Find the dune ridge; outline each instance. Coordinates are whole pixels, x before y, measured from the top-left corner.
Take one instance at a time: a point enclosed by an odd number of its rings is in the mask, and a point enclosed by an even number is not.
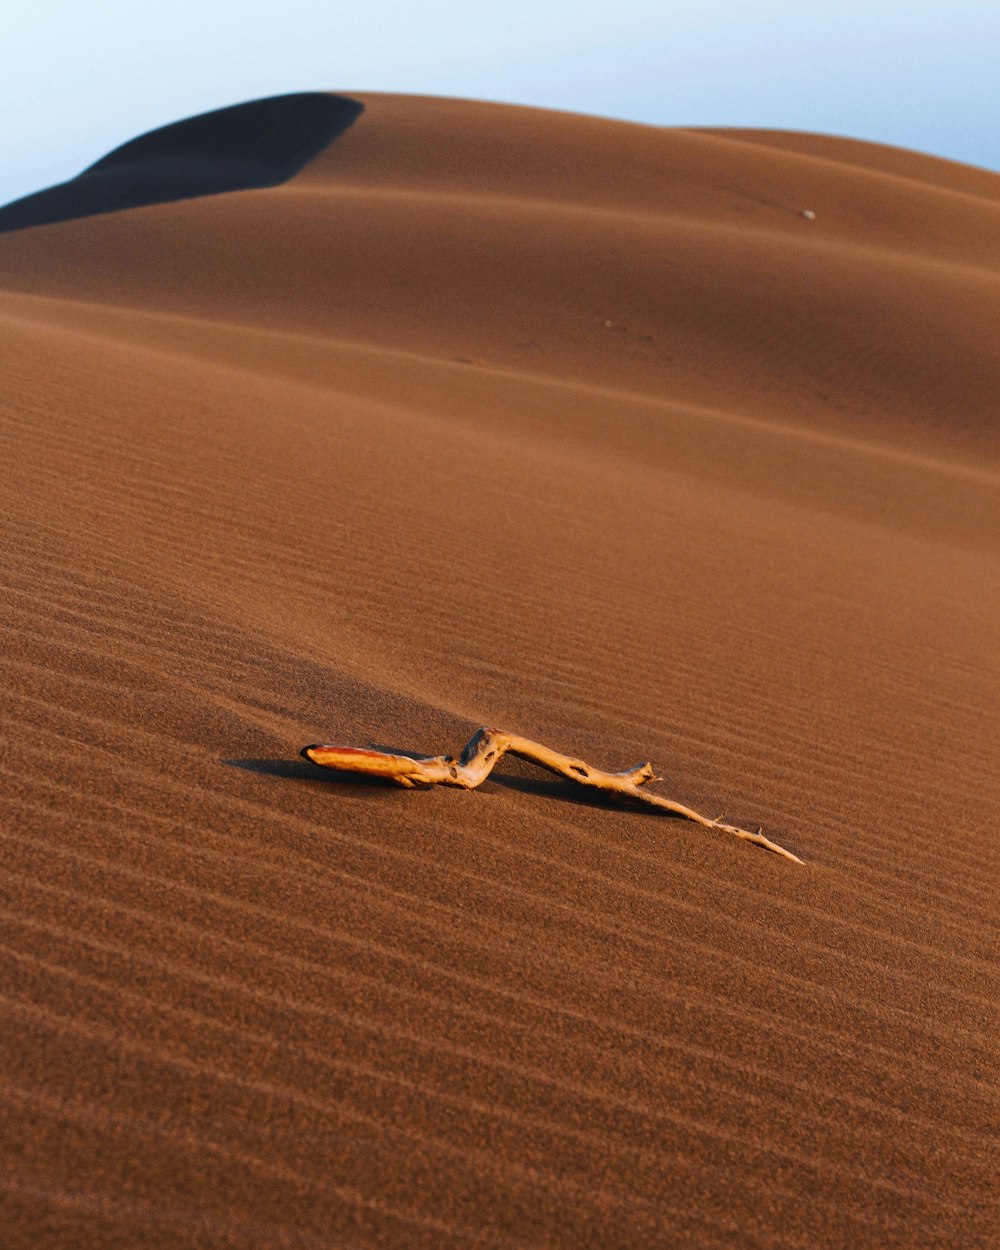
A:
[[[997,731],[1000,594],[995,402],[999,179],[928,158],[823,137],[663,130],[500,106],[359,94],[365,113],[285,183],[7,231],[0,239],[0,414],[4,437],[3,862],[0,910],[0,1198],[7,1246],[420,1246],[992,1247],[996,1242],[1000,1088]],[[763,831],[806,861],[795,867],[710,831],[593,802],[506,759],[474,797],[330,780],[296,754],[310,740],[447,751],[483,723],[497,723],[605,767],[651,757],[678,801]]]
[[[327,93],[298,93],[258,100],[217,110],[159,128],[126,142],[67,182],[21,198],[0,208],[0,233],[153,204],[276,185],[293,177],[355,121],[364,108],[357,101]]]

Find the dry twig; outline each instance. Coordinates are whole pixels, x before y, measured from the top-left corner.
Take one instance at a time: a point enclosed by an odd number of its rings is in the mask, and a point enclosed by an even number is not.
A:
[[[374,750],[334,745],[314,744],[302,748],[301,755],[321,766],[381,777],[403,787],[424,787],[440,784],[472,789],[480,786],[504,754],[509,753],[574,782],[651,806],[753,843],[797,863],[804,862],[792,853],[766,838],[759,829],[756,833],[705,817],[691,809],[643,789],[649,782],[658,780],[649,762],[619,773],[603,772],[580,760],[560,754],[530,740],[494,729],[480,728],[458,756],[417,757]]]

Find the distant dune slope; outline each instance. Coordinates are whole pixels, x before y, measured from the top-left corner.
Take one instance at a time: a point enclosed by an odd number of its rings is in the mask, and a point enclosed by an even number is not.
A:
[[[47,222],[0,234],[0,431],[3,443],[0,717],[0,1223],[4,1250],[132,1247],[734,1247],[996,1247],[1000,1112],[999,472],[1000,177],[916,155],[817,136],[658,129],[502,106],[364,94],[347,129],[344,97],[330,97],[331,144],[309,118],[267,139],[270,102],[240,108],[208,144],[199,118],[135,142],[92,168],[113,191],[168,147],[175,190],[259,156],[284,182]],[[485,721],[614,769],[652,758],[668,796],[763,831],[807,860],[801,868],[684,823],[590,802],[506,759],[479,793],[408,793],[326,777],[296,756],[311,740],[454,751]]]
[[[434,355],[454,353],[518,371],[555,375],[888,441],[976,458],[997,448],[995,326],[1000,323],[1000,197],[969,193],[967,171],[955,166],[955,189],[943,185],[942,162],[887,155],[888,172],[873,167],[868,145],[837,143],[835,160],[720,133],[669,130],[462,102],[361,96],[369,112],[297,178],[268,192],[156,207],[43,231],[20,231],[2,249],[0,279],[11,289],[291,330]]]

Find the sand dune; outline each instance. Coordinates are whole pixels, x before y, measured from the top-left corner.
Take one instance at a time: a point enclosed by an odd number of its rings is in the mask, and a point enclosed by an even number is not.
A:
[[[79,216],[70,182],[54,224],[43,193],[0,213],[38,211],[37,223],[0,236],[3,600],[2,1201],[6,1246],[994,1247],[998,1237],[998,629],[1000,178],[915,154],[814,136],[650,128],[508,107],[365,94],[355,123],[282,184]],[[807,861],[803,868],[686,823],[605,805],[506,759],[480,791],[411,793],[332,779],[296,756],[312,740],[450,752],[488,722],[613,769],[652,758],[670,797],[763,831]],[[109,198],[132,185],[128,163],[104,165]]]

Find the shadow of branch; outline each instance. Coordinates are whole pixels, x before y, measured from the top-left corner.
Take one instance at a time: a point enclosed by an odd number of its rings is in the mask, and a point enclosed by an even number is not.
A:
[[[547,798],[577,806],[603,810],[625,810],[674,819],[684,820],[679,814],[649,807],[638,800],[632,800],[626,795],[605,792],[552,778],[538,778],[519,775],[504,774],[494,771],[489,780],[505,789]]]
[[[278,777],[283,779],[353,786],[359,789],[398,790],[397,786],[384,778],[347,771],[322,767],[304,759],[262,758],[223,758],[220,762],[225,765],[258,775]]]

